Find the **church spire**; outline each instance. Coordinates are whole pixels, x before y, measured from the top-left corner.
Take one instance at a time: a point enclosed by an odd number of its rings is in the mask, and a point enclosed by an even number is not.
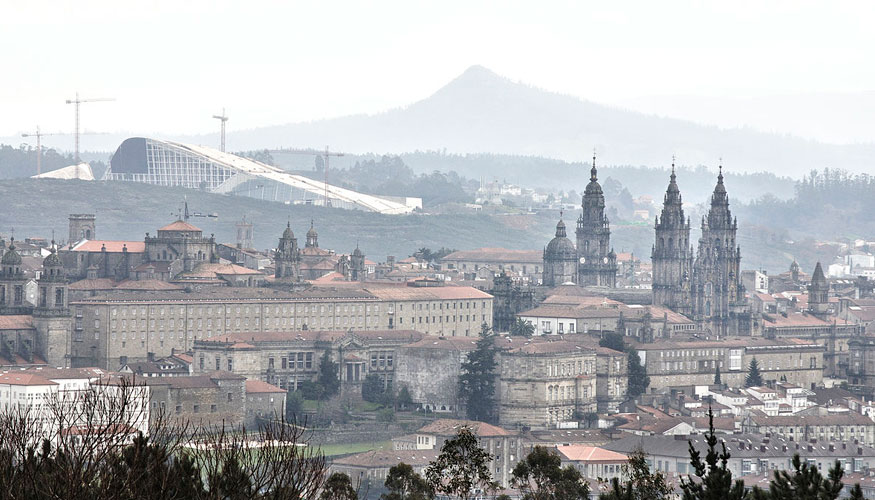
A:
[[[597,180],[596,156],[596,152],[594,147],[592,160],[591,177],[591,182],[596,182]]]

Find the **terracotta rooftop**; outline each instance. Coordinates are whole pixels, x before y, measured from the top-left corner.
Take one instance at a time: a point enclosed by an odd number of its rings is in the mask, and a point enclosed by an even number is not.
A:
[[[57,383],[50,380],[31,371],[12,371],[8,372],[0,373],[0,384],[4,385],[27,386],[51,386],[58,385]]]
[[[457,435],[461,427],[467,427],[471,429],[472,433],[479,437],[513,436],[517,433],[483,422],[467,420],[447,419],[438,419],[426,425],[418,430],[416,434],[430,434],[442,436],[453,436]]]
[[[222,302],[230,300],[249,301],[262,301],[307,302],[315,300],[349,300],[378,301],[376,297],[364,290],[345,287],[314,287],[304,290],[293,292],[269,288],[243,287],[205,287],[196,293],[190,293],[183,290],[151,291],[114,291],[110,294],[84,298],[72,303],[133,302],[209,302],[213,301]]]
[[[252,379],[247,379],[245,383],[246,389],[246,394],[267,393],[284,393],[287,391],[263,381]]]
[[[0,315],[0,330],[8,330],[31,329],[33,328],[32,317],[31,315]]]
[[[224,275],[263,275],[262,272],[234,264],[206,263],[202,263],[190,272],[185,272],[180,274],[179,278],[212,278]]]
[[[178,220],[159,229],[159,231],[194,231],[201,232],[201,229],[193,225],[188,223],[181,220]]]
[[[390,468],[401,462],[416,467],[426,466],[437,458],[440,450],[374,450],[334,459],[331,462],[338,465],[379,468]]]
[[[123,241],[101,240],[83,240],[74,246],[70,251],[93,252],[101,252],[105,245],[107,253],[121,253],[125,247],[129,253],[145,253],[145,241]]]
[[[558,446],[557,449],[562,456],[571,461],[588,462],[593,462],[626,463],[628,460],[628,456],[624,454],[608,450],[598,447],[582,445],[570,445],[566,446]]]
[[[253,348],[253,343],[266,342],[285,342],[300,341],[305,342],[324,341],[331,342],[342,338],[350,334],[349,330],[320,331],[316,330],[303,330],[288,332],[247,332],[227,334],[197,341],[199,343],[232,343],[231,348]],[[356,338],[380,341],[381,340],[420,340],[424,334],[411,330],[354,330],[352,333]]]
[[[492,299],[491,295],[472,287],[456,286],[412,287],[405,284],[399,285],[366,285],[363,289],[383,300],[394,300],[398,301],[411,300],[456,300],[479,299]]]
[[[539,265],[543,263],[543,253],[539,250],[515,250],[500,248],[478,248],[480,249],[458,251],[451,253],[440,260],[445,261],[459,261],[464,260],[469,261],[492,262],[519,263],[537,264]]]

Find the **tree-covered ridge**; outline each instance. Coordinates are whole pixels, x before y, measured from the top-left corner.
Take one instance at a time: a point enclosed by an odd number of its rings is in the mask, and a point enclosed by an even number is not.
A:
[[[18,148],[8,145],[0,145],[0,178],[10,178],[29,177],[37,174],[36,166],[37,160],[37,148],[22,143]],[[74,164],[74,158],[68,154],[62,154],[53,149],[42,148],[41,165],[41,171],[46,172]]]

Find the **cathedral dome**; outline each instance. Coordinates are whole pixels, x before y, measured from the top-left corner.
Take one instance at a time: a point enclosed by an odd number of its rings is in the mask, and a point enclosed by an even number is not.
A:
[[[62,267],[61,261],[54,247],[53,246],[51,252],[43,261],[43,268],[56,267]]]
[[[363,254],[359,247],[357,246],[353,252],[353,256],[359,257],[363,256]]]
[[[310,239],[318,237],[318,234],[313,225],[311,221],[311,226],[307,233],[307,238]]]
[[[14,240],[12,240],[10,244],[9,248],[0,261],[0,264],[5,265],[20,265],[22,262],[22,258],[15,249],[14,244]]]
[[[548,258],[567,258],[576,259],[576,250],[573,244],[566,236],[566,227],[563,220],[561,218],[556,227],[556,236],[547,244],[546,253]]]

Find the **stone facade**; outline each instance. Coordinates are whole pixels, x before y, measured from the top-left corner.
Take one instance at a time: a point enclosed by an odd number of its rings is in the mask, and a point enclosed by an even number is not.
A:
[[[597,412],[596,354],[594,350],[581,348],[568,340],[531,344],[501,352],[498,392],[498,415],[500,426],[522,425],[539,427],[572,420],[574,412],[586,413]]]
[[[174,350],[189,351],[198,339],[221,338],[226,335],[253,332],[297,332],[307,330],[333,330],[354,328],[364,330],[415,330],[427,334],[468,336],[477,335],[484,323],[492,327],[492,295],[469,287],[442,286],[420,288],[405,285],[359,285],[333,288],[311,288],[296,292],[261,288],[231,287],[206,287],[197,293],[174,291],[118,293],[86,298],[70,303],[75,317],[71,354],[77,366],[98,366],[115,369],[129,361],[147,361],[150,352],[156,357],[167,357]]]
[[[163,412],[170,420],[179,419],[197,425],[212,427],[233,427],[242,425],[247,414],[246,407],[246,386],[244,377],[226,372],[216,371],[208,374],[186,377],[152,377],[140,379],[150,388],[150,418],[154,419]]]
[[[624,354],[598,346],[593,339],[580,335],[536,337],[526,341],[518,337],[497,336],[494,341],[499,350],[497,358],[499,370],[496,382],[496,408],[501,425],[525,425],[543,427],[562,421],[571,420],[575,409],[583,413],[599,411],[614,411],[625,398],[627,382],[627,367]],[[436,412],[461,412],[464,406],[457,396],[458,378],[467,354],[476,347],[472,339],[426,337],[419,341],[399,348],[396,372],[396,387],[406,386],[415,404]]]
[[[260,419],[270,420],[283,418],[285,414],[285,408],[287,391],[280,388],[259,380],[246,380],[245,384],[246,392],[246,426],[251,429],[258,424]]]
[[[825,348],[820,344],[790,339],[737,338],[713,341],[663,341],[651,343],[636,343],[635,346],[650,378],[650,388],[663,388],[676,386],[707,385],[713,383],[716,369],[720,368],[722,382],[732,387],[743,386],[752,359],[756,357],[764,381],[785,381],[805,388],[821,384],[823,377]]]
[[[489,466],[493,478],[502,488],[509,488],[513,468],[520,459],[524,457],[528,450],[523,449],[522,437],[516,432],[482,422],[465,420],[439,419],[421,428],[415,432],[419,442],[424,443],[419,450],[440,450],[446,440],[455,438],[462,427],[468,427],[478,439],[480,447],[484,449],[494,457]]]
[[[778,436],[801,443],[811,442],[815,440],[819,442],[857,442],[869,446],[875,445],[875,422],[870,417],[852,412],[833,415],[753,416],[745,418],[742,422],[742,432],[747,432]]]
[[[243,376],[250,380],[260,380],[283,389],[297,390],[302,382],[316,379],[320,362],[325,352],[337,363],[343,391],[359,395],[361,384],[369,373],[377,374],[386,388],[394,384],[396,368],[397,350],[405,345],[422,339],[423,335],[414,331],[309,331],[293,332],[267,332],[232,334],[217,338],[196,340],[194,344],[194,360],[192,368],[194,373],[207,373],[218,368]]]

